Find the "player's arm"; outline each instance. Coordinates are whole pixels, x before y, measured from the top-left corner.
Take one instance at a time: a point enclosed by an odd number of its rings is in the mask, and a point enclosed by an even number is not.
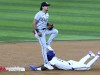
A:
[[[43,66],[45,65],[43,65],[36,67],[32,65],[29,66],[31,70],[36,71],[43,71],[48,69],[45,67]]]
[[[38,36],[42,37],[40,36],[42,36],[41,32],[39,32],[39,31],[36,24],[37,24],[38,20],[34,19],[32,25],[33,23],[33,28],[35,29],[38,34]]]
[[[43,65],[36,67],[32,65],[29,66],[31,70],[36,71],[42,71],[49,70],[45,67],[43,66],[45,65]],[[59,69],[55,66],[55,65],[51,65],[53,66],[55,70],[61,70]]]
[[[36,29],[37,29],[37,26],[36,25],[38,21],[35,19],[34,18],[32,25],[33,23],[33,28]]]

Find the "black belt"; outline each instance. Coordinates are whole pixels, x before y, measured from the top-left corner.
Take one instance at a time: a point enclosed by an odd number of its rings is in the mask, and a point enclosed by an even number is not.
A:
[[[41,28],[43,29],[38,29],[41,30],[45,30],[47,28]]]

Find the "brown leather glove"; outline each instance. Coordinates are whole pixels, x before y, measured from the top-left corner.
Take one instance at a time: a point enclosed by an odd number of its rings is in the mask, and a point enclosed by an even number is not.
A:
[[[53,24],[47,23],[47,28],[48,30],[52,30],[54,28]]]

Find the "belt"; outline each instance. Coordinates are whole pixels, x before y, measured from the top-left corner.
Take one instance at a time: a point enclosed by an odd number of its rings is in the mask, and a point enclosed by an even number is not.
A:
[[[41,28],[43,29],[38,29],[41,30],[45,30],[47,28]]]

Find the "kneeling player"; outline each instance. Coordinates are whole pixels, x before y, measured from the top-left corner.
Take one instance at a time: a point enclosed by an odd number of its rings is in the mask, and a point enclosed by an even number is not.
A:
[[[96,53],[98,54],[96,56],[93,52],[92,54],[92,51],[89,51],[87,55],[83,57],[80,61],[76,61],[72,60],[67,61],[60,59],[56,57],[54,52],[52,51],[48,51],[47,53],[47,57],[50,63],[54,68],[54,69],[65,70],[87,70],[91,69],[91,67],[97,60],[100,56],[100,52]],[[32,69],[30,70],[39,71],[46,70],[47,68],[42,65],[43,66],[36,67],[32,65],[28,66]],[[86,64],[85,63],[87,60],[88,59],[91,57],[95,57]]]

